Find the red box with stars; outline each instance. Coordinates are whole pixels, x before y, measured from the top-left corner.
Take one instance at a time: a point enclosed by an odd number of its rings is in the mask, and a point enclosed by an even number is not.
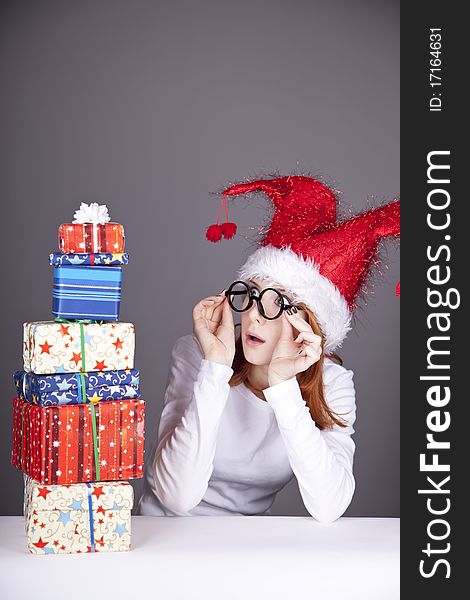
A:
[[[117,400],[103,403],[41,407],[15,397],[13,401],[13,437],[12,464],[39,482],[45,484],[66,484],[86,482],[124,480],[143,477],[145,404],[143,400]]]
[[[125,242],[124,227],[120,224],[111,222],[106,224],[88,223],[66,223],[59,226],[58,234],[60,251],[65,254],[74,253],[120,253],[124,252]]]

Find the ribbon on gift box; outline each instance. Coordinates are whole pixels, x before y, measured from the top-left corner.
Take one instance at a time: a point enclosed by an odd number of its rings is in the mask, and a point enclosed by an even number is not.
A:
[[[84,319],[70,320],[58,317],[53,320],[59,323],[68,323],[70,324],[75,323],[79,323],[80,333],[81,356],[82,368],[82,372],[86,372],[85,349],[84,328],[84,324],[101,323],[103,322],[101,321],[92,320],[88,319]]]
[[[100,470],[98,442],[95,407],[93,403],[90,403],[90,407],[92,426],[93,450],[94,461],[95,465],[96,481],[101,481]],[[20,468],[24,469],[26,468],[24,455],[27,445],[25,441],[28,432],[25,426],[25,421],[24,414],[27,404],[25,401],[22,405],[21,416],[21,429],[22,433],[21,440],[21,463]]]
[[[95,406],[91,402],[90,407],[92,419],[92,429],[93,443],[94,453],[95,469],[97,481],[100,481],[100,469],[98,447],[97,432]]]
[[[82,202],[79,209],[74,213],[74,224],[92,224],[92,234],[94,247],[98,249],[98,225],[104,224],[110,221],[108,210],[106,205],[99,205],[96,203],[87,204]]]
[[[61,323],[73,323],[75,322],[79,324],[80,332],[81,357],[82,365],[82,372],[86,371],[85,351],[84,330],[83,323],[93,323],[93,320],[80,320],[72,321],[67,319],[61,318],[55,318],[54,321]]]
[[[95,552],[94,526],[94,521],[92,503],[92,488],[91,484],[87,482],[86,485],[87,485],[88,497],[89,518],[90,536],[90,540],[91,552]]]
[[[86,387],[83,372],[86,370],[84,332],[84,323],[92,323],[92,320],[76,320],[79,324],[80,330],[81,358],[82,362],[82,371],[77,374],[78,392],[82,403],[86,403]],[[97,481],[100,481],[100,470],[98,446],[96,420],[96,416],[94,404],[91,402],[90,407],[92,419],[92,430],[94,454],[95,469]],[[70,323],[72,321],[56,317],[55,322],[65,322]]]
[[[87,393],[87,391],[84,374],[83,372],[79,372],[75,374],[75,377],[77,381],[77,390],[79,401],[79,403],[86,403]]]
[[[82,364],[82,371],[76,374],[78,386],[78,392],[81,403],[86,403],[86,385],[83,372],[84,372],[86,363],[85,358],[84,323],[92,323],[95,321],[89,320],[76,320],[79,324],[80,330],[81,356]],[[95,469],[97,481],[100,481],[100,470],[98,444],[96,420],[96,414],[94,404],[90,402],[90,408],[92,420],[92,431],[94,455]],[[58,322],[72,323],[73,321],[56,317],[55,321]],[[23,380],[23,389],[24,397],[26,397],[24,385],[25,385],[26,376]],[[24,409],[21,413],[23,418]]]
[[[24,377],[23,376],[22,384],[23,398],[25,399],[27,398],[26,385],[26,373]],[[34,402],[34,397],[33,400]]]

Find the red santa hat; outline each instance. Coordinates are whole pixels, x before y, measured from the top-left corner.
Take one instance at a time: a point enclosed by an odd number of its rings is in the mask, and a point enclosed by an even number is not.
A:
[[[400,204],[399,199],[337,223],[336,213],[337,200],[333,193],[317,180],[302,176],[289,176],[234,185],[223,191],[223,204],[226,210],[226,223],[209,226],[205,236],[211,241],[218,241],[223,237],[230,239],[235,234],[236,225],[228,222],[226,197],[261,191],[265,193],[274,205],[274,213],[271,224],[259,247],[247,260],[237,273],[240,278],[246,280],[257,277],[269,279],[282,285],[290,294],[294,302],[302,302],[313,311],[325,337],[324,353],[330,353],[340,346],[351,328],[351,318],[360,291],[372,264],[376,261],[379,241],[387,237],[398,237],[400,230]]]

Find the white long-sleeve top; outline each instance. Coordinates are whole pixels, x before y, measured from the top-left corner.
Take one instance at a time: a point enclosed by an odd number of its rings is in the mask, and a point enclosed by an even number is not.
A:
[[[173,348],[163,410],[152,455],[146,460],[144,491],[138,506],[138,513],[146,515],[267,515],[276,495],[295,475],[304,504],[311,516],[320,521],[329,522],[341,516],[351,501],[354,492],[353,459],[355,447],[352,437],[355,418],[355,396],[353,372],[325,358],[323,376],[325,397],[332,410],[341,415],[347,426],[321,431],[312,419],[295,377],[263,390],[266,401],[260,399],[243,384],[231,388],[228,383],[234,371],[229,367],[204,359],[195,335],[187,335],[178,339]]]

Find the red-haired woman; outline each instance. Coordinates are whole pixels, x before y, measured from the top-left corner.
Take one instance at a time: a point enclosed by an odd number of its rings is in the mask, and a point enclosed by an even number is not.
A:
[[[352,371],[345,369],[335,352],[349,331],[353,304],[377,250],[380,238],[399,235],[399,203],[395,202],[336,224],[336,199],[330,191],[317,181],[306,177],[289,177],[232,186],[224,194],[231,195],[262,190],[272,199],[276,209],[270,230],[261,244],[240,269],[237,280],[219,295],[206,297],[193,307],[193,334],[179,338],[173,349],[164,406],[152,456],[147,462],[144,489],[139,505],[141,515],[268,515],[277,493],[295,476],[306,510],[317,520],[329,523],[342,515],[350,503],[356,486],[353,475],[355,396]],[[241,314],[240,332],[237,336],[232,310]],[[306,225],[307,214],[313,217]]]

